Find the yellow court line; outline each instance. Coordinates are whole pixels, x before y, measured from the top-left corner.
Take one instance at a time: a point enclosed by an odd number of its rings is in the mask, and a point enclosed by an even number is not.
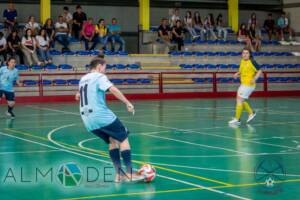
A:
[[[70,198],[65,198],[60,200],[79,200],[84,199],[103,198],[110,198],[114,197],[131,196],[141,195],[154,194],[173,193],[179,192],[194,191],[199,190],[203,190],[203,188],[188,188],[184,189],[166,190],[162,190],[147,192],[138,192],[126,193],[112,194],[104,195],[86,196]],[[209,187],[207,188],[214,189],[230,188],[249,187],[254,186],[263,185],[266,183],[264,182],[260,183],[253,183],[243,184],[239,184],[228,186],[217,186]],[[300,182],[300,179],[291,179],[287,180],[281,181],[276,181],[275,184],[278,183],[279,183]]]
[[[219,184],[226,186],[232,186],[232,184],[204,177],[188,173],[172,169],[163,167],[161,166],[153,165],[155,168],[160,169],[166,171],[172,172],[173,173],[182,175],[190,177],[197,179],[211,182]],[[48,139],[46,138],[34,135],[31,134],[23,131],[15,130],[6,128],[5,130],[13,132],[18,133],[31,137],[37,138],[48,142]],[[101,156],[108,158],[109,158],[108,154],[107,153],[103,153],[103,151],[100,151],[89,148],[84,148],[94,152],[101,154]],[[60,144],[74,148],[76,149],[74,150],[81,150],[82,152],[82,149],[75,146],[60,142],[57,142]],[[140,164],[145,164],[144,162],[135,160],[132,160],[133,163]]]

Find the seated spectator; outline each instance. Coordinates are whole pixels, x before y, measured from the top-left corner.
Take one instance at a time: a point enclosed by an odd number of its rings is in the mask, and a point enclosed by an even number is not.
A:
[[[199,12],[197,11],[195,12],[194,13],[194,27],[196,30],[196,31],[200,32],[201,39],[203,40],[205,39],[204,37],[204,33],[205,35],[206,31],[204,27],[204,24],[202,20]]]
[[[25,30],[30,29],[31,29],[32,33],[33,36],[37,34],[38,33],[40,29],[40,25],[36,22],[35,23],[35,18],[34,16],[30,16],[28,20],[27,24],[25,24]]]
[[[44,30],[45,28],[48,38],[49,36],[50,47],[54,48],[55,30],[54,23],[52,19],[50,18],[48,18],[45,23],[43,27]]]
[[[227,40],[227,36],[228,32],[225,26],[224,25],[223,18],[222,14],[219,14],[216,20],[216,26],[217,26],[216,28],[218,32],[218,38],[223,40],[225,41]],[[223,38],[222,36],[223,33]]]
[[[120,33],[121,35],[121,26],[117,24],[117,19],[115,18],[112,19],[112,24],[110,25],[109,26],[110,37],[108,38],[111,40],[112,44],[112,51],[115,51],[115,43],[119,43],[120,45],[118,52],[119,51],[125,51],[125,42],[121,36]]]
[[[172,32],[172,40],[176,42],[178,47],[178,51],[181,51],[183,46],[184,46],[184,28],[183,28],[180,20],[176,20],[178,21],[176,23],[174,27],[173,25]]]
[[[180,20],[181,20],[180,13],[180,12],[179,8],[175,8],[173,13],[172,14],[171,19],[170,17],[169,22],[171,26],[171,27],[175,26],[177,21]]]
[[[85,46],[85,50],[92,50],[96,47],[97,43],[97,38],[95,36],[95,26],[93,24],[93,18],[89,18],[86,22],[84,22],[82,30],[82,40],[84,40]],[[89,47],[89,42],[93,42],[93,43],[90,49]]]
[[[270,14],[269,12],[268,17],[265,21],[264,24],[264,28],[268,34],[269,41],[270,40],[272,40],[272,36],[275,32],[275,20],[273,18],[271,12]]]
[[[191,11],[187,11],[186,14],[185,18],[184,19],[184,23],[186,28],[192,37],[193,40],[198,38],[201,36],[197,34],[194,28],[194,25]]]
[[[76,8],[76,12],[73,13],[73,23],[72,27],[73,35],[75,38],[79,40],[80,38],[80,34],[82,29],[83,23],[83,22],[87,20],[87,17],[85,13],[81,11],[83,10],[82,9],[80,5],[77,5]]]
[[[289,19],[287,17],[285,12],[284,11],[281,15],[281,16],[277,21],[278,32],[278,36],[279,40],[284,41],[284,33],[288,33],[289,35],[289,40],[292,40],[293,32],[293,31],[290,26],[289,23]]]
[[[17,11],[14,7],[14,4],[13,3],[9,3],[8,6],[8,8],[4,10],[3,15],[5,28],[8,28],[10,31],[17,28]]]
[[[205,20],[204,25],[205,28],[207,33],[211,35],[211,37],[215,40],[217,40],[217,38],[214,32],[215,24],[213,14],[210,13],[210,15],[209,13]]]
[[[255,24],[253,24],[255,23],[251,24],[249,31],[249,36],[251,41],[251,45],[254,41],[255,44],[254,49],[255,51],[259,51],[261,47],[261,35],[259,30]]]
[[[62,14],[64,21],[65,22],[67,23],[70,33],[71,36],[72,30],[73,17],[72,15],[69,11],[69,7],[65,6],[63,9],[63,14]]]
[[[61,44],[63,46],[62,51],[69,51],[69,49],[68,47],[70,43],[68,35],[69,31],[67,23],[63,21],[63,17],[59,15],[58,20],[55,24],[55,40]]]
[[[52,63],[52,59],[50,53],[49,54],[50,43],[50,39],[47,34],[46,29],[42,28],[38,36],[36,36],[37,46],[38,53],[40,57],[40,61],[44,63],[45,64]]]
[[[105,20],[103,19],[101,19],[97,22],[99,23],[95,26],[95,30],[97,39],[97,43],[99,43],[103,44],[103,50],[107,50],[108,37],[108,33],[109,31],[105,23]]]
[[[25,34],[22,38],[21,44],[22,46],[22,50],[29,65],[31,66],[34,64],[42,65],[40,64],[42,64],[38,59],[36,52],[36,41],[32,34],[32,30],[30,29],[26,29]]]
[[[249,36],[248,29],[247,31],[246,26],[245,24],[241,24],[238,32],[237,39],[240,42],[245,42],[247,47],[251,49],[252,51],[253,49],[253,48],[250,37]]]
[[[0,55],[4,56],[3,57],[2,63],[5,62],[6,62],[7,58],[7,42],[5,37],[4,36],[3,32],[0,32]]]
[[[249,30],[252,24],[255,24],[257,28],[258,24],[256,17],[256,13],[252,13],[250,19],[248,20],[248,24],[247,29]]]
[[[158,31],[159,42],[161,42],[167,45],[169,49],[170,50],[174,50],[174,46],[176,49],[176,45],[175,47],[171,42],[171,30],[168,24],[168,20],[165,18],[164,17],[161,21],[161,25],[159,26]]]
[[[20,62],[20,64],[24,64],[24,58],[23,53],[21,49],[21,39],[20,39],[16,30],[13,30],[10,35],[9,35],[7,39],[8,47],[8,52],[12,57],[16,57],[16,54],[19,58]]]

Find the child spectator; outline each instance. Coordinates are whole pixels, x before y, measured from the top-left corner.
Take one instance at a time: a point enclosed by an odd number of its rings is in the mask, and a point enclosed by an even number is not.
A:
[[[253,51],[253,47],[251,41],[248,31],[246,28],[246,26],[243,22],[243,24],[241,24],[238,32],[237,39],[239,42],[243,42],[247,44],[245,45]]]
[[[40,64],[42,64],[38,59],[36,52],[36,41],[32,34],[32,30],[30,29],[26,29],[25,34],[22,38],[21,45],[22,43],[22,50],[25,56],[27,61],[30,66],[34,64],[42,65]]]
[[[252,23],[249,30],[249,36],[251,41],[251,45],[254,41],[255,45],[254,48],[255,51],[259,51],[261,47],[261,35],[259,30],[255,24],[253,23]]]
[[[23,53],[21,49],[21,40],[18,35],[17,30],[13,30],[10,34],[7,39],[8,47],[8,52],[12,57],[16,57],[16,54],[19,58],[20,62],[20,64],[24,64],[24,58]]]
[[[115,18],[112,19],[112,24],[108,27],[110,34],[110,39],[112,43],[112,51],[115,51],[115,43],[119,43],[120,44],[119,51],[125,51],[125,42],[121,36],[120,33],[121,35],[121,26],[117,24],[117,19]]]
[[[278,20],[277,22],[278,30],[278,36],[279,40],[284,41],[284,33],[289,33],[289,40],[292,40],[293,31],[290,27],[289,23],[289,19],[287,17],[285,12],[282,12],[281,16]]]
[[[183,46],[184,46],[184,28],[183,28],[180,20],[176,20],[178,21],[176,23],[174,27],[173,25],[172,32],[172,40],[176,42],[178,47],[178,51],[181,51]]]
[[[264,22],[264,28],[268,34],[268,37],[270,41],[272,40],[272,36],[275,32],[275,20],[273,18],[271,12],[270,14],[269,12],[268,17]]]
[[[97,43],[99,43],[103,44],[103,50],[107,50],[108,35],[108,31],[109,31],[105,23],[105,20],[104,19],[100,19],[95,27],[95,31],[97,36],[96,35],[97,39]]]
[[[49,54],[50,42],[50,38],[48,37],[46,29],[42,28],[44,29],[41,29],[39,34],[40,35],[36,36],[37,46],[38,53],[40,57],[41,62],[43,62],[45,64],[52,63],[52,59],[50,53]]]

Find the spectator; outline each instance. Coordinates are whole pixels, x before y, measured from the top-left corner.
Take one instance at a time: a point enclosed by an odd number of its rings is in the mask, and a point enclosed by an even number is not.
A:
[[[7,42],[5,37],[4,36],[3,32],[0,32],[0,55],[4,56],[3,57],[2,63],[5,62],[6,62],[7,58]]]
[[[168,46],[169,50],[174,50],[174,46],[176,48],[175,46],[171,44],[171,30],[168,24],[168,20],[165,18],[164,17],[161,21],[161,25],[159,26],[158,31],[159,42],[166,44]]]
[[[112,43],[112,51],[115,51],[115,44],[116,42],[120,44],[119,51],[125,51],[125,42],[121,36],[120,37],[121,31],[121,26],[117,24],[117,19],[115,18],[112,19],[112,24],[108,27],[110,34],[110,39]]]
[[[215,40],[217,40],[217,38],[214,32],[214,28],[215,24],[213,14],[210,13],[210,15],[209,13],[205,20],[204,25],[205,28],[207,33],[210,33],[211,37]]]
[[[105,23],[105,20],[103,19],[101,19],[97,22],[99,23],[95,26],[95,30],[97,37],[96,35],[97,39],[97,43],[99,43],[103,44],[103,50],[107,50],[108,36],[108,31],[109,31]]]
[[[40,29],[40,25],[36,22],[35,23],[35,18],[34,16],[30,16],[28,20],[27,24],[25,24],[25,30],[30,29],[31,29],[32,33],[33,36],[37,34]]]
[[[72,15],[69,11],[69,7],[65,6],[63,9],[63,14],[62,14],[64,21],[67,23],[70,33],[71,36],[72,30],[73,16]]]
[[[8,28],[9,30],[10,31],[16,28],[17,28],[17,11],[14,7],[14,4],[13,3],[9,3],[8,6],[8,8],[4,10],[3,15],[5,28]]]
[[[246,28],[246,26],[243,22],[243,24],[241,24],[238,32],[237,39],[240,42],[245,42],[248,49],[249,47],[252,51],[253,49],[253,48],[250,37],[249,38],[249,34]]]
[[[254,41],[255,45],[254,50],[257,51],[259,51],[261,47],[261,35],[259,30],[255,24],[253,23],[252,23],[249,30],[249,36],[251,41],[251,45]]]
[[[284,41],[284,33],[289,33],[289,40],[292,40],[293,31],[290,27],[289,23],[289,19],[287,17],[285,12],[282,12],[281,17],[277,20],[278,32],[278,36],[279,40]]]
[[[36,36],[37,46],[38,53],[40,57],[41,62],[43,62],[45,64],[52,63],[52,59],[50,53],[49,54],[50,42],[50,38],[48,37],[46,29],[42,28],[38,36]]]
[[[175,8],[174,11],[174,12],[170,19],[170,23],[171,27],[175,26],[177,21],[180,20],[181,20],[179,8]]]
[[[272,40],[272,36],[275,32],[275,20],[273,18],[271,12],[270,14],[269,12],[268,17],[265,21],[264,24],[264,28],[268,34],[268,37],[270,41]]]
[[[54,48],[54,44],[55,30],[54,23],[52,19],[50,18],[48,18],[45,23],[43,27],[44,30],[45,28],[48,38],[49,36],[49,41],[50,47]]]
[[[32,30],[30,29],[26,29],[25,34],[22,38],[22,40],[21,42],[23,54],[25,55],[27,61],[30,66],[34,64],[42,65],[40,64],[42,64],[38,59],[36,52],[36,41],[32,34]]]
[[[18,55],[20,62],[20,64],[24,64],[24,57],[21,48],[21,40],[18,35],[17,30],[13,30],[10,34],[7,39],[8,47],[8,52],[12,57],[16,57],[16,55]]]
[[[204,40],[204,35],[206,32],[205,27],[204,29],[204,24],[202,20],[199,12],[197,10],[194,14],[194,28],[197,29],[195,30],[200,32],[201,39]]]
[[[223,18],[222,14],[219,14],[216,20],[217,29],[218,33],[218,38],[221,39],[222,39],[222,33],[223,35],[223,40],[227,41],[225,40],[227,40],[227,36],[228,32],[224,25]]]
[[[63,46],[62,51],[69,51],[69,49],[68,47],[70,42],[68,36],[69,31],[67,23],[63,21],[63,17],[59,15],[58,20],[55,25],[55,40],[57,41]]]
[[[257,28],[258,26],[258,25],[256,17],[256,13],[252,13],[250,19],[248,20],[248,24],[247,29],[249,30],[252,24],[256,25]]]
[[[73,13],[73,23],[72,28],[73,34],[76,39],[79,39],[80,37],[80,33],[82,29],[83,23],[83,22],[87,20],[87,17],[85,13],[81,11],[83,10],[82,9],[80,5],[77,5],[76,8],[76,12]]]
[[[95,26],[93,24],[93,18],[89,18],[86,22],[84,22],[82,30],[82,39],[84,40],[85,46],[85,50],[93,50],[97,44],[97,38],[95,36]],[[93,43],[90,49],[89,47],[89,42],[93,42]]]
[[[197,34],[194,28],[194,25],[191,11],[187,11],[186,14],[186,15],[184,19],[184,21],[186,28],[192,37],[193,40],[198,38],[201,36]]]
[[[176,24],[175,25],[174,27],[173,25],[172,32],[172,40],[176,42],[178,46],[178,51],[182,51],[181,50],[184,45],[184,28],[183,28],[180,20],[177,20]]]

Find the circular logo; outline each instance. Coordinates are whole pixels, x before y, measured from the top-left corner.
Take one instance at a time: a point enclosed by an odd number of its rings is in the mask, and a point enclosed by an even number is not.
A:
[[[67,164],[63,164],[60,166],[57,174],[58,180],[61,184],[67,187],[70,187],[79,186],[80,183],[82,178],[82,173],[80,168],[74,163],[65,163]]]

